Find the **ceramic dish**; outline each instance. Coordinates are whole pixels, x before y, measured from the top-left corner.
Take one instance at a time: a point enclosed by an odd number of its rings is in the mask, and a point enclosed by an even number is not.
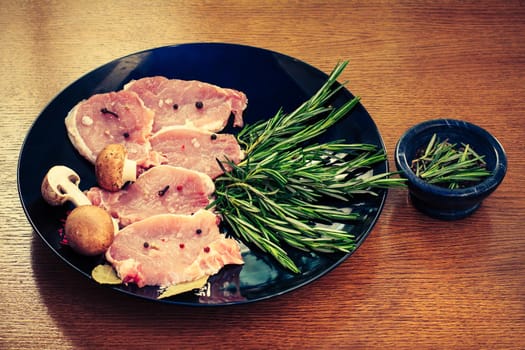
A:
[[[92,269],[100,262],[101,258],[89,258],[75,254],[68,247],[61,245],[58,232],[66,215],[66,208],[48,206],[40,196],[40,185],[43,177],[51,166],[59,164],[65,165],[75,170],[81,177],[80,189],[84,190],[95,185],[93,166],[82,158],[75,150],[67,138],[64,119],[68,112],[76,103],[97,93],[119,90],[132,79],[157,75],[188,80],[194,79],[244,91],[250,100],[245,115],[245,123],[252,123],[259,119],[273,116],[280,107],[289,112],[309,98],[327,80],[327,75],[314,67],[286,55],[263,49],[240,45],[216,43],[197,43],[157,48],[136,53],[114,60],[83,76],[59,93],[39,115],[27,135],[20,154],[18,173],[19,195],[26,214],[35,231],[53,251],[66,263],[88,278]],[[302,273],[294,274],[282,269],[270,257],[245,247],[243,253],[245,265],[227,267],[210,279],[208,285],[203,289],[160,300],[166,303],[189,305],[226,305],[247,303],[274,297],[301,287],[321,277],[347,259],[351,254],[307,254],[291,251]],[[358,143],[370,143],[385,148],[374,121],[360,103],[343,122],[326,133],[325,140],[342,139]],[[349,204],[366,215],[366,220],[354,226],[346,225],[345,229],[353,231],[357,238],[357,248],[361,245],[378,219],[386,197],[386,190],[376,197],[369,197]],[[138,289],[135,285],[120,285],[109,287],[121,292],[146,299],[157,300],[158,288],[148,287]],[[338,106],[354,96],[344,88],[337,95],[333,105]],[[376,166],[375,172],[389,171],[387,161]]]
[[[476,125],[464,121],[452,119],[433,119],[413,126],[403,134],[396,145],[395,156],[396,167],[407,180],[409,196],[413,205],[422,212],[432,217],[445,220],[455,220],[464,218],[474,213],[480,206],[485,198],[495,191],[505,177],[507,166],[507,159],[505,151],[499,141],[487,131]],[[456,189],[450,189],[425,182],[412,171],[412,162],[418,150],[426,145],[434,134],[441,140],[447,140],[453,144],[467,144],[479,154],[484,156],[486,163],[486,169],[491,173],[483,181],[468,187]]]

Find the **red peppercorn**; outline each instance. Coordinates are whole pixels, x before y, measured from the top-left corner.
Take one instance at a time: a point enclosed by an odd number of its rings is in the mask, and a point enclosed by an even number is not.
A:
[[[179,246],[182,250],[185,246],[184,243],[180,243]]]
[[[210,252],[210,248],[208,247],[204,247],[204,252],[206,253]]]
[[[176,189],[178,190],[176,191],[180,191],[184,188],[183,187],[182,185],[177,185]]]

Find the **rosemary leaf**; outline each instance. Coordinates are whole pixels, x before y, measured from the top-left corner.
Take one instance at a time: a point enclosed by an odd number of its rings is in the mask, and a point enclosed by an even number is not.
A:
[[[314,95],[289,114],[279,109],[273,117],[244,127],[237,135],[238,142],[245,151],[245,159],[236,164],[227,159],[219,162],[223,169],[232,169],[215,179],[216,199],[207,208],[214,207],[231,227],[233,234],[248,244],[252,244],[272,256],[284,267],[295,273],[301,272],[285,248],[292,247],[300,250],[326,253],[339,252],[351,252],[355,247],[355,236],[346,230],[336,229],[332,223],[342,223],[359,222],[362,218],[359,213],[342,209],[335,204],[327,205],[321,203],[340,201],[349,202],[354,195],[377,195],[377,190],[394,186],[404,186],[404,179],[390,177],[394,173],[374,174],[372,170],[374,166],[386,160],[386,154],[372,144],[348,144],[343,140],[326,142],[321,144],[313,142],[317,137],[346,117],[359,102],[359,97],[353,98],[337,108],[330,106],[330,100],[344,85],[335,83],[347,64],[346,60],[336,66],[326,81]]]
[[[485,162],[482,156],[476,153],[470,145],[462,143],[460,148],[457,144],[448,142],[448,140],[440,141],[436,134],[433,134],[422,156],[417,158],[412,161],[412,168],[417,176],[429,183],[448,188],[453,189],[461,188],[478,182],[491,173],[485,169]]]

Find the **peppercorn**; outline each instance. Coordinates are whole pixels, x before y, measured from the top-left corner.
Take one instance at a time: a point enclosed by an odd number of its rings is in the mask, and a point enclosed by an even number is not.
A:
[[[116,118],[118,119],[119,118],[118,114],[114,113],[116,112],[111,111],[106,108],[103,108],[99,111],[103,114],[107,114],[111,115]]]
[[[160,196],[164,196],[165,194],[168,190],[170,186],[168,185],[166,185],[162,190],[158,191],[158,195]]]

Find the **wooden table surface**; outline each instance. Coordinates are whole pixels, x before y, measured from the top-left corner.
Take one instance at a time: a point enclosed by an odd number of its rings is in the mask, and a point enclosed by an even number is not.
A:
[[[169,1],[144,4],[96,1],[2,1],[0,12],[0,127],[2,139],[0,146],[0,308],[0,349],[236,348],[255,349],[277,348],[290,349],[309,348],[525,349],[525,118],[525,3],[521,1],[467,1],[463,2],[407,1],[225,1]],[[406,129],[418,122],[439,117],[461,118],[487,129],[501,141],[508,155],[508,173],[503,183],[473,216],[457,222],[438,221],[420,214],[409,203],[405,189],[390,190],[382,215],[367,240],[354,255],[326,276],[291,293],[260,302],[233,307],[201,308],[167,305],[131,298],[91,282],[60,261],[34,232],[22,210],[17,191],[16,169],[23,138],[42,109],[63,89],[84,74],[113,59],[148,48],[188,42],[226,42],[258,46],[290,55],[328,72],[341,58],[352,61],[340,80],[350,80],[349,89],[362,97],[362,102],[378,126],[386,145],[392,167],[395,143]]]

